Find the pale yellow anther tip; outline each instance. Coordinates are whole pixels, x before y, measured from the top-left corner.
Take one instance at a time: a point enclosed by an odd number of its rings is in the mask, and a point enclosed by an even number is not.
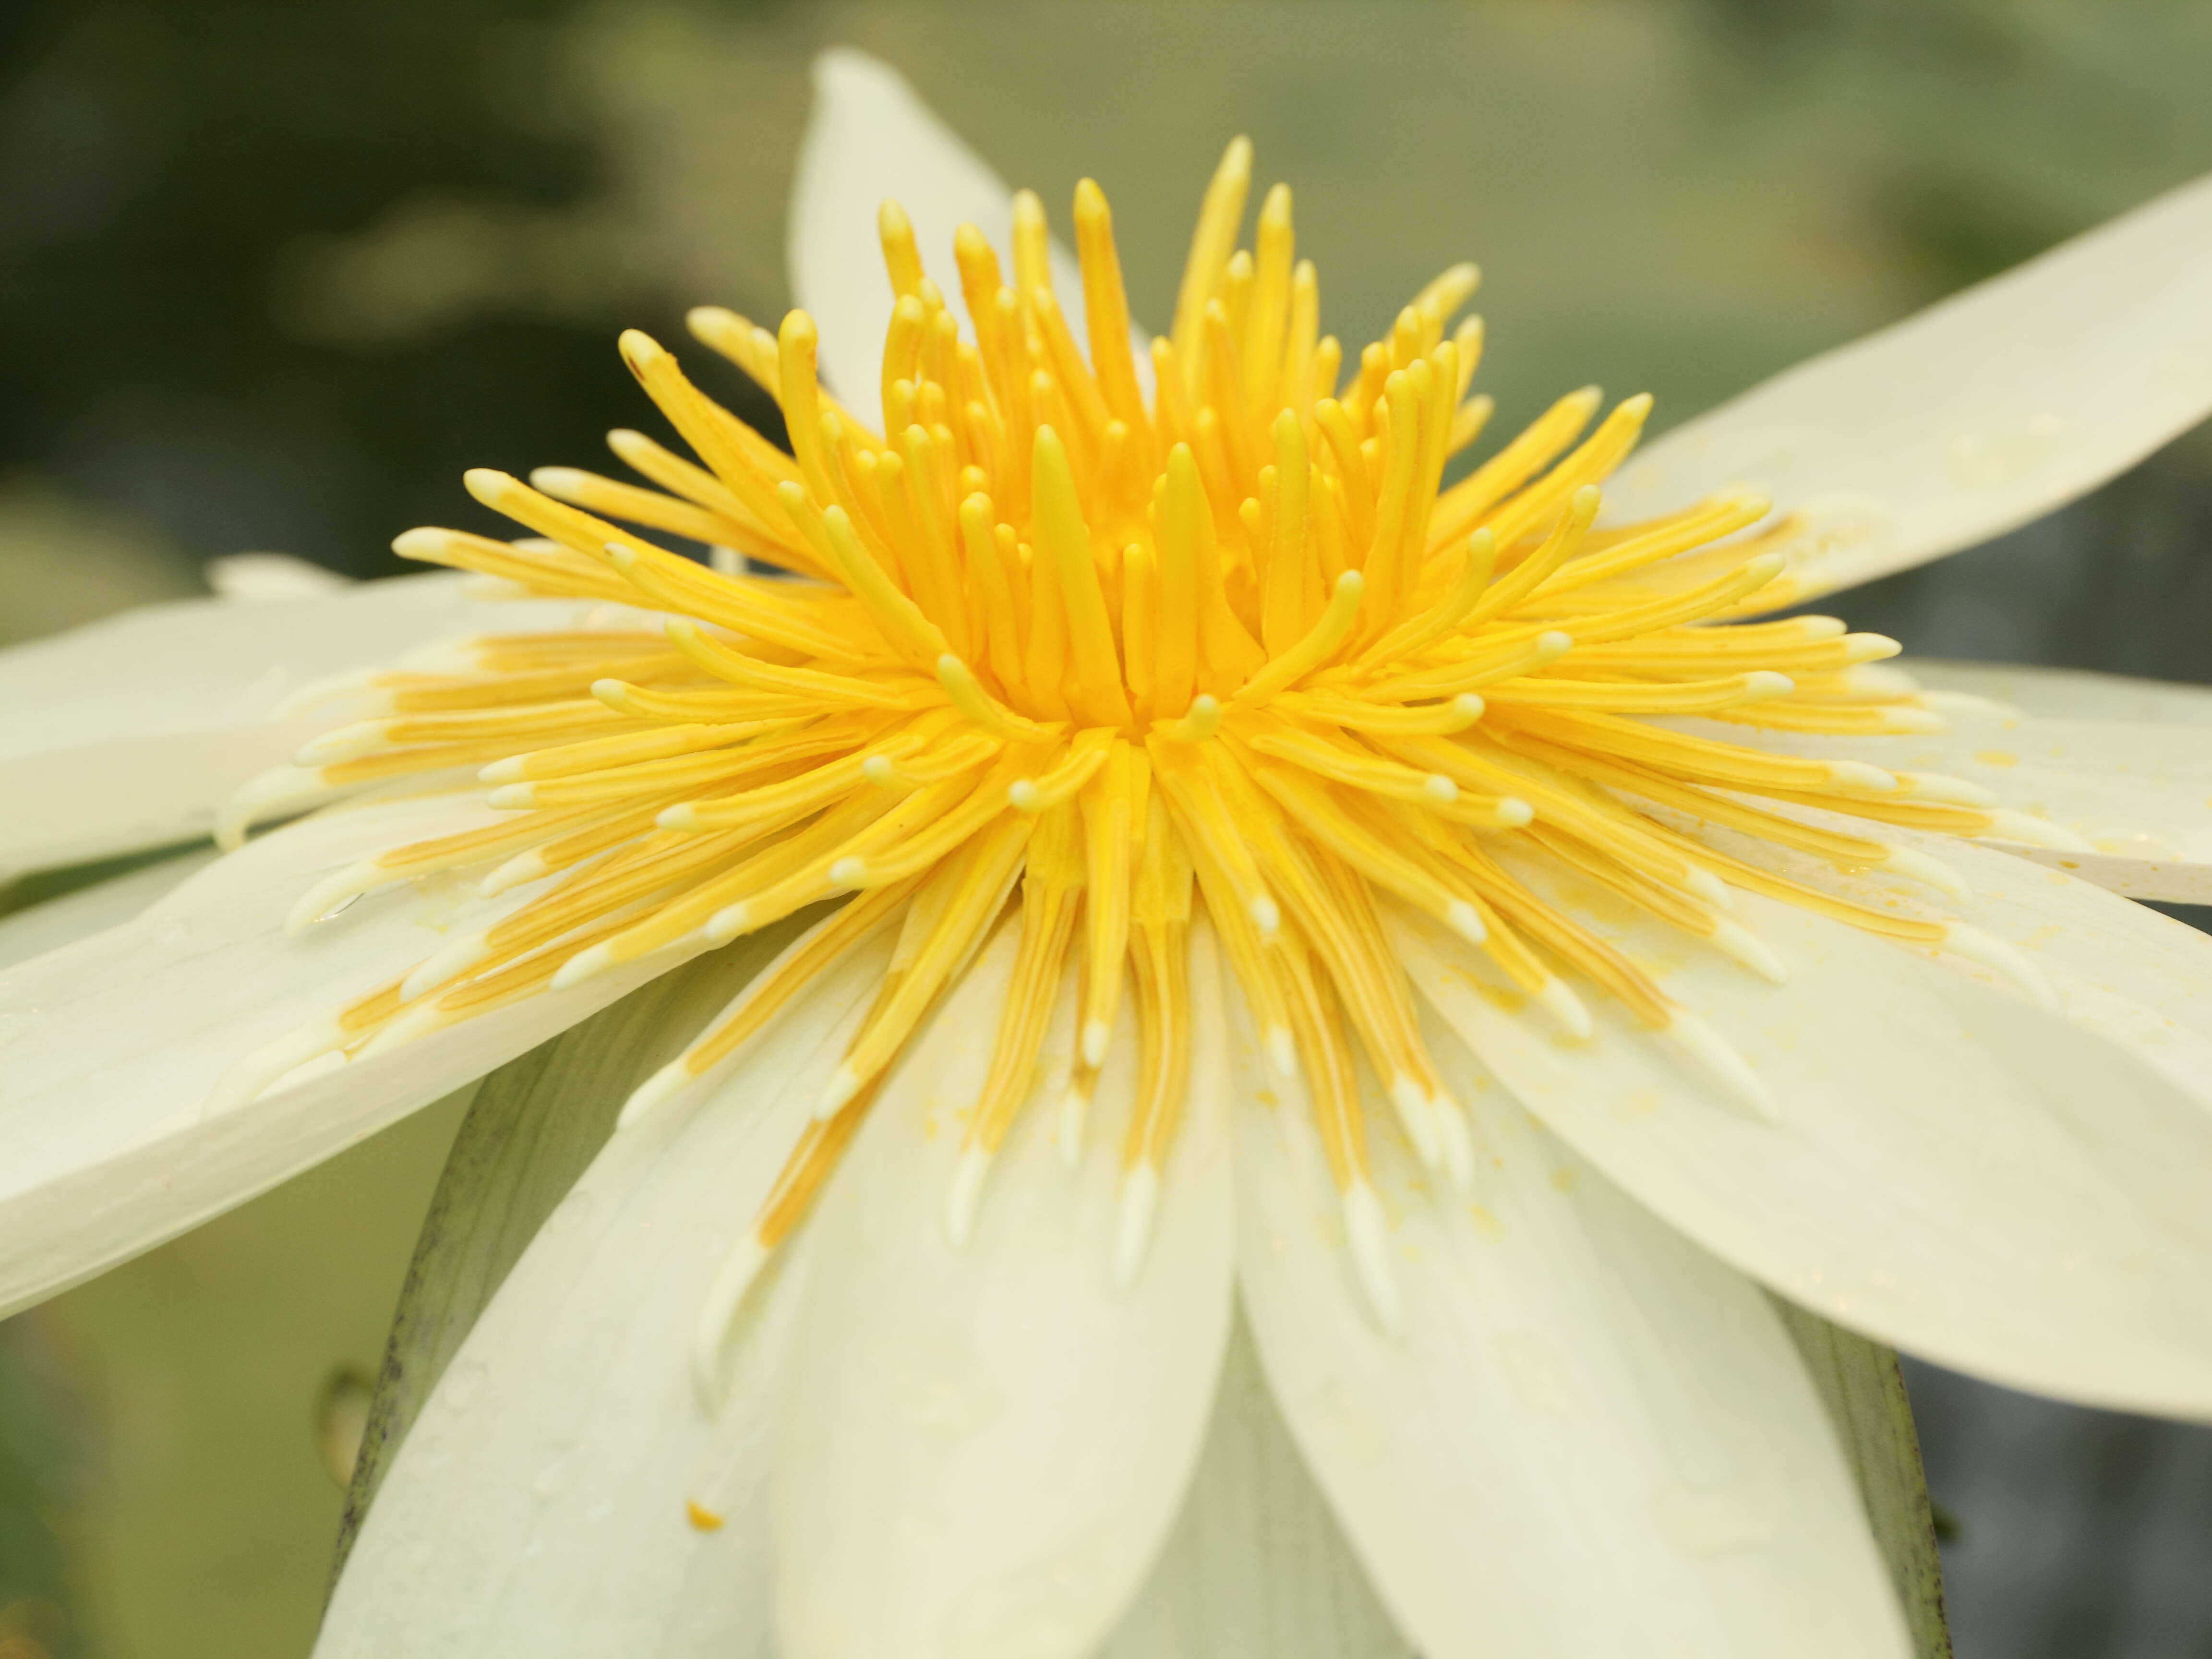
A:
[[[618,351],[628,367],[635,373],[642,373],[647,367],[669,355],[653,338],[641,331],[633,328],[623,330],[618,337]]]
[[[1043,799],[1036,783],[1031,779],[1019,779],[1008,785],[1006,794],[1009,805],[1017,810],[1028,813],[1036,813],[1042,808]]]
[[[694,803],[685,802],[677,804],[662,810],[655,817],[656,827],[674,830],[696,830],[702,827]]]
[[[1403,1306],[1390,1256],[1387,1224],[1378,1196],[1369,1183],[1360,1180],[1343,1192],[1341,1212],[1349,1250],[1370,1310],[1384,1334],[1395,1337],[1401,1333],[1404,1323]]]
[[[450,542],[450,532],[435,527],[420,526],[405,531],[394,538],[390,544],[392,551],[401,557],[421,561],[433,559],[445,550]]]
[[[614,966],[616,959],[611,943],[603,943],[590,947],[568,958],[555,974],[550,982],[550,988],[555,991],[564,990],[590,979]]]
[[[1134,1288],[1147,1253],[1158,1205],[1160,1182],[1158,1171],[1151,1164],[1140,1164],[1125,1173],[1121,1188],[1113,1280],[1115,1294],[1125,1295]]]
[[[834,884],[844,887],[858,887],[865,881],[868,867],[866,860],[857,856],[847,856],[835,861],[827,871],[827,878]]]
[[[1085,1023],[1082,1035],[1081,1051],[1085,1064],[1094,1069],[1103,1066],[1111,1034],[1110,1026],[1103,1020],[1091,1018]]]
[[[712,915],[702,931],[709,942],[717,945],[725,943],[747,931],[750,923],[750,908],[745,902],[740,902],[723,908]]]
[[[2018,946],[1964,923],[1948,923],[1943,948],[1992,970],[2010,981],[2038,1006],[2051,1012],[2063,1012],[2061,998],[2040,968]]]
[[[588,476],[576,468],[548,465],[534,468],[528,476],[531,485],[543,493],[552,495],[564,495],[585,488]]]
[[[869,781],[880,786],[888,786],[895,781],[895,769],[889,757],[879,754],[867,757],[861,764],[862,775]]]
[[[1250,919],[1263,938],[1272,938],[1280,927],[1280,914],[1279,907],[1271,897],[1262,895],[1254,898],[1248,908]]]
[[[963,1151],[949,1188],[944,1221],[945,1243],[956,1253],[964,1252],[971,1243],[983,1189],[992,1161],[992,1153],[980,1146],[970,1146]]]
[[[484,765],[477,774],[478,781],[488,785],[506,785],[523,781],[527,756],[517,754]]]
[[[834,1073],[814,1103],[813,1115],[817,1121],[826,1121],[835,1116],[860,1091],[864,1080],[847,1065],[842,1062]]]
[[[1453,900],[1448,906],[1446,918],[1447,922],[1455,933],[1471,944],[1480,945],[1486,939],[1487,931],[1475,906],[1467,900]]]
[[[1796,689],[1795,681],[1790,676],[1772,671],[1761,670],[1752,672],[1745,676],[1743,696],[1749,700],[1764,700],[1791,695]]]
[[[535,806],[535,786],[528,781],[505,784],[492,790],[486,799],[486,805],[496,810],[524,810]]]
[[[631,1128],[681,1092],[696,1079],[684,1059],[680,1057],[659,1069],[631,1092],[618,1114],[616,1127],[617,1132]]]
[[[1532,805],[1525,800],[1514,797],[1504,797],[1500,799],[1495,810],[1495,819],[1500,828],[1518,830],[1533,821],[1535,816]]]
[[[1278,1025],[1268,1029],[1264,1036],[1264,1043],[1270,1062],[1278,1075],[1285,1079],[1295,1078],[1297,1073],[1297,1058],[1293,1034],[1288,1027]]]
[[[1457,799],[1459,793],[1458,786],[1453,779],[1441,773],[1431,773],[1425,778],[1421,787],[1424,798],[1438,804],[1450,804]]]
[[[520,482],[506,472],[489,468],[471,468],[463,472],[464,485],[471,496],[482,504],[495,507],[511,489],[522,488]]]
[[[1898,775],[1885,769],[1858,761],[1839,760],[1826,763],[1829,781],[1835,787],[1878,793],[1893,793],[1899,788]]]

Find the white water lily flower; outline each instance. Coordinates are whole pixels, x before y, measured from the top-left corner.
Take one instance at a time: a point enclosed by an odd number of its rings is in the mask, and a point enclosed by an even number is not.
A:
[[[2203,694],[2068,676],[1872,668],[1893,644],[1776,608],[1984,539],[2109,477],[2212,408],[2212,185],[2197,185],[1672,433],[1624,469],[1648,404],[1572,393],[1459,483],[1440,476],[1482,426],[1471,266],[1447,271],[1356,358],[1328,337],[1279,187],[1238,252],[1250,152],[1233,144],[1208,191],[1170,334],[1131,331],[1102,194],[1077,191],[1076,258],[879,64],[828,58],[793,216],[799,312],[775,335],[713,310],[693,330],[780,397],[795,459],[709,402],[641,334],[623,356],[698,459],[618,432],[616,451],[666,495],[565,469],[468,481],[531,538],[410,532],[400,550],[547,595],[395,671],[327,684],[296,763],[246,792],[236,821],[336,800],[197,872],[137,918],[24,963],[0,982],[0,1306],[17,1307],[152,1245],[513,1056],[679,961],[797,915],[812,921],[624,1111],[620,1129],[495,1297],[404,1444],[338,1585],[319,1653],[1160,1654],[1901,1655],[1905,1632],[1831,1425],[1761,1285],[1881,1341],[2061,1398],[2201,1418],[2212,1400],[2212,942],[2120,896],[2212,897],[2212,757]],[[120,633],[57,641],[17,684],[70,694],[137,676],[100,718],[39,738],[70,836],[118,846],[142,757],[181,732],[219,755],[268,692],[451,626],[434,579],[245,613],[179,613],[131,659]],[[623,524],[735,548],[799,579],[696,566]]]

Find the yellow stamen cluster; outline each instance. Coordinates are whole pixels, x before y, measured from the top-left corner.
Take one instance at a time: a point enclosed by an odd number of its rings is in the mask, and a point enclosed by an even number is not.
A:
[[[1860,668],[1896,647],[1818,617],[1715,626],[1776,604],[1784,538],[1759,500],[1725,495],[1650,522],[1598,528],[1599,485],[1635,444],[1650,403],[1573,392],[1454,484],[1443,472],[1484,428],[1479,319],[1450,326],[1477,274],[1447,270],[1351,362],[1320,329],[1315,269],[1294,259],[1289,191],[1267,195],[1252,252],[1235,251],[1250,178],[1239,140],[1208,188],[1170,334],[1136,354],[1104,196],[1086,179],[1073,203],[1086,340],[1053,291],[1042,208],[1016,198],[1011,276],[972,228],[953,244],[966,331],[892,204],[879,222],[896,303],[882,361],[880,434],[818,383],[813,324],[793,312],[774,337],[726,311],[695,312],[692,331],[777,397],[791,437],[787,454],[696,390],[667,351],[632,331],[623,357],[698,459],[621,431],[611,446],[655,490],[568,469],[469,475],[471,493],[532,532],[514,543],[436,529],[402,536],[400,552],[552,593],[668,612],[666,624],[484,639],[354,688],[379,710],[302,755],[311,791],[479,767],[504,822],[385,853],[304,896],[302,926],[365,891],[439,870],[478,866],[486,895],[538,884],[520,907],[245,1067],[234,1098],[317,1054],[375,1048],[674,945],[721,942],[830,900],[845,908],[631,1103],[633,1116],[722,1060],[847,947],[895,925],[890,968],[717,1303],[723,1314],[806,1208],[893,1063],[988,931],[1015,909],[1020,941],[986,1084],[969,1115],[946,1231],[966,1240],[993,1157],[1034,1091],[1048,1019],[1073,958],[1077,1044],[1055,1129],[1071,1161],[1116,1021],[1134,1019],[1141,1073],[1119,1151],[1126,1193],[1119,1275],[1135,1274],[1182,1106],[1191,1040],[1187,941],[1200,912],[1218,937],[1276,1066],[1303,1078],[1370,1291],[1386,1322],[1396,1307],[1369,1168],[1356,1045],[1418,1157],[1463,1182],[1474,1162],[1466,1117],[1445,1093],[1384,927],[1394,906],[1452,928],[1570,1039],[1589,1035],[1588,989],[1611,998],[1743,1103],[1766,1106],[1749,1070],[1626,957],[1513,873],[1522,860],[1562,867],[1771,978],[1783,966],[1730,913],[1733,885],[1920,945],[1957,944],[1955,927],[1856,906],[1722,855],[1672,826],[1684,814],[1851,869],[1881,868],[1955,891],[1948,869],[1869,833],[1817,828],[1745,797],[1966,836],[2023,832],[1965,784],[1759,750],[1650,721],[1663,714],[1796,732],[1914,732],[1933,720],[1910,692]],[[712,568],[652,544],[637,526],[735,550]]]

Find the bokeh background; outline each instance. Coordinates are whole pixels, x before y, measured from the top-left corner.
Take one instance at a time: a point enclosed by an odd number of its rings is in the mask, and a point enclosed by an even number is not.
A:
[[[1424,279],[1463,256],[1482,262],[1499,432],[1576,384],[1656,392],[1661,427],[2212,168],[2212,7],[2176,0],[1741,0],[830,6],[673,0],[9,0],[0,33],[0,644],[203,588],[204,561],[244,550],[281,549],[356,579],[392,574],[391,535],[421,521],[492,528],[458,486],[465,465],[594,465],[605,428],[654,421],[612,350],[626,325],[678,343],[685,307],[712,301],[772,321],[787,302],[781,231],[812,52],[842,40],[889,58],[1008,176],[1061,204],[1086,170],[1112,195],[1139,313],[1164,318],[1200,186],[1228,136],[1250,132],[1264,176],[1293,183],[1302,249],[1321,263],[1326,327],[1365,340]],[[454,1116],[439,1108],[191,1237],[0,1328],[0,1659],[289,1659],[310,1646],[363,1394]],[[2041,1403],[1912,1367],[1963,1659],[2180,1659],[2212,1654],[2212,1433]],[[2212,443],[2200,432],[2040,526],[1850,596],[1844,613],[1920,651],[2212,679]],[[733,372],[708,383],[751,416],[775,419]],[[37,901],[52,881],[0,890],[0,909]]]

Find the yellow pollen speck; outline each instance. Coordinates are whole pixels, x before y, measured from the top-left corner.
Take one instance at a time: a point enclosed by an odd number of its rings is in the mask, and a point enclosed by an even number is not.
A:
[[[706,1508],[695,1500],[687,1499],[685,1507],[688,1520],[694,1528],[702,1532],[710,1532],[720,1529],[726,1523],[723,1516]]]
[[[1119,1158],[1118,1283],[1139,1272],[1197,1042],[1193,935],[1209,930],[1251,1012],[1262,1064],[1311,1109],[1378,1322],[1400,1312],[1367,1152],[1376,1112],[1402,1132],[1432,1187],[1471,1185],[1481,1155],[1428,1049],[1399,930],[1443,939],[1453,990],[1566,1045],[1611,1041],[1592,1004],[1659,1037],[1724,1110],[1765,1096],[1752,1066],[1661,988],[1678,964],[1729,957],[1753,996],[1789,967],[1732,909],[1740,888],[1928,950],[1951,938],[1925,905],[1966,890],[1940,860],[1886,839],[1885,828],[2071,843],[1974,784],[1766,750],[1729,736],[1924,732],[1937,719],[1862,665],[1896,647],[1824,617],[1759,618],[1790,596],[1782,572],[1803,526],[1735,492],[1643,523],[1605,524],[1602,489],[1639,440],[1651,400],[1575,391],[1449,483],[1443,474],[1492,408],[1472,386],[1483,328],[1455,319],[1478,276],[1455,265],[1364,351],[1321,332],[1318,276],[1296,256],[1290,191],[1267,193],[1253,253],[1235,247],[1252,182],[1250,146],[1237,141],[1208,187],[1169,331],[1137,363],[1106,197],[1085,179],[1073,210],[1084,327],[1053,283],[1042,205],[1022,196],[1011,250],[965,227],[934,279],[921,256],[946,239],[885,204],[878,220],[896,302],[883,353],[879,431],[820,383],[814,320],[795,311],[774,332],[714,307],[690,313],[691,331],[778,399],[788,453],[708,398],[671,352],[633,330],[622,357],[690,454],[625,429],[609,441],[638,483],[567,467],[467,475],[469,492],[520,526],[514,540],[425,529],[394,544],[402,555],[607,608],[605,623],[441,646],[434,659],[328,688],[359,705],[288,769],[249,787],[225,827],[396,779],[464,769],[482,777],[498,821],[390,850],[301,896],[300,928],[398,882],[449,881],[459,937],[408,973],[233,1067],[215,1098],[235,1103],[298,1066],[397,1042],[666,950],[717,945],[814,906],[840,906],[629,1105],[638,1114],[723,1060],[863,939],[890,934],[890,962],[745,1247],[765,1255],[799,1224],[901,1055],[994,927],[1019,939],[980,1098],[944,1101],[924,1130],[961,1141],[954,1231],[965,1237],[998,1146],[1032,1097],[1049,1094],[1060,1157]],[[1916,884],[1911,902],[1850,902],[1710,848],[1686,822],[1852,872],[1877,870]],[[1079,987],[1073,1053],[1046,1052],[1051,1011],[1068,979]],[[1094,1094],[1112,1087],[1120,1144],[1085,1132]],[[1638,957],[1601,935],[1647,923],[1669,931]],[[731,550],[710,566],[658,544],[661,536]],[[489,915],[481,898],[529,888],[519,906]],[[1649,1091],[1616,1103],[1626,1118],[1657,1109]],[[956,280],[973,332],[945,304]]]
[[[2014,752],[2002,750],[1984,750],[1975,752],[1974,758],[1978,763],[1997,768],[2010,768],[2018,764],[2018,757]]]

